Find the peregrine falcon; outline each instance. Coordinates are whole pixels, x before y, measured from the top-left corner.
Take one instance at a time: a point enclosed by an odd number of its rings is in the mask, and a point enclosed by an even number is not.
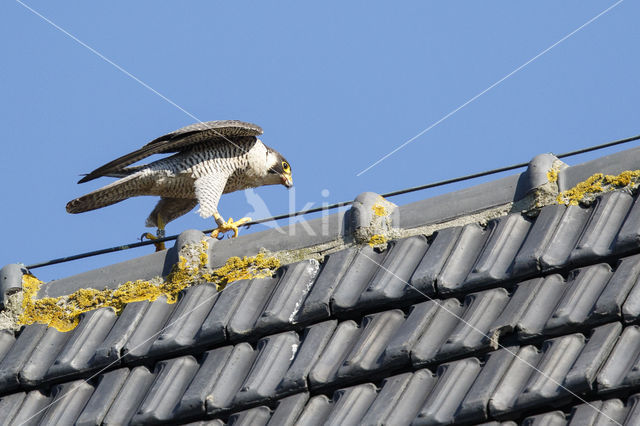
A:
[[[215,237],[231,230],[234,238],[238,235],[238,227],[252,220],[246,217],[234,222],[231,218],[226,222],[218,212],[217,205],[222,194],[265,185],[281,184],[288,188],[293,186],[290,164],[280,153],[265,145],[256,137],[263,133],[262,129],[254,124],[233,120],[196,123],[182,128],[153,140],[139,149],[114,160],[100,167],[83,177],[78,183],[87,182],[102,176],[116,177],[121,179],[67,203],[66,210],[70,213],[81,213],[114,204],[134,196],[149,195],[162,197],[146,220],[146,227],[158,227],[157,237],[148,233],[143,235],[152,239],[164,236],[164,228],[167,223],[189,212],[199,203],[199,213],[203,218],[214,217],[218,227],[211,235]],[[157,153],[175,153],[170,156],[148,164],[128,167],[144,158]],[[160,244],[156,244],[158,251],[164,247]]]

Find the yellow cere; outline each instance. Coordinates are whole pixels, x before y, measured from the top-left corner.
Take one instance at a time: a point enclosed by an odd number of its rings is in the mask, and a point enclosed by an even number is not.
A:
[[[557,197],[558,204],[573,205],[578,205],[584,199],[587,194],[597,194],[627,187],[634,189],[638,186],[638,181],[640,177],[640,170],[625,171],[616,176],[612,175],[606,175],[599,173],[593,175],[584,181],[579,183],[571,189],[561,192]]]
[[[23,311],[19,319],[20,325],[43,323],[64,332],[74,329],[78,324],[80,314],[104,307],[111,307],[118,315],[128,303],[142,301],[153,301],[164,295],[168,303],[176,303],[180,291],[190,286],[207,282],[215,285],[218,291],[222,290],[226,285],[237,280],[270,277],[280,265],[279,260],[262,253],[252,257],[230,257],[223,266],[214,270],[208,269],[207,242],[202,240],[196,261],[190,263],[183,255],[165,279],[127,281],[114,290],[81,289],[69,295],[37,299],[37,294],[41,286],[45,284],[32,275],[24,274],[22,282],[24,296],[22,304]]]
[[[381,205],[376,203],[372,208],[375,215],[380,216],[385,216],[388,214],[387,211],[385,207]]]
[[[382,235],[376,234],[371,237],[368,243],[371,247],[373,247],[387,243],[386,242],[386,238]]]

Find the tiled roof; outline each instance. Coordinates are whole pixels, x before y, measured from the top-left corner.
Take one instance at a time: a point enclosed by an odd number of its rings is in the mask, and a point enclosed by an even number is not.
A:
[[[128,303],[119,316],[109,307],[82,313],[78,326],[65,333],[42,324],[24,325],[19,332],[0,331],[0,424],[128,424],[175,423],[252,425],[381,424],[464,424],[490,422],[534,424],[600,424],[640,418],[640,326],[640,200],[630,185],[595,192],[593,202],[570,206],[555,203],[555,193],[572,187],[596,173],[616,174],[640,168],[639,147],[574,167],[562,168],[552,155],[537,156],[524,173],[396,208],[370,193],[360,195],[349,212],[293,225],[283,233],[273,230],[210,243],[208,263],[216,268],[232,255],[255,255],[260,249],[295,255],[271,277],[237,281],[218,293],[214,285],[196,285],[183,290],[178,303],[170,304],[163,299]],[[186,242],[202,238],[196,231],[186,231],[172,249],[50,283],[41,288],[38,297],[66,295],[80,288],[113,288],[126,281],[166,275]],[[21,266],[7,265],[0,275],[0,299],[20,288]],[[382,205],[386,214],[376,215],[375,207]],[[558,171],[558,180],[548,178],[551,170]]]

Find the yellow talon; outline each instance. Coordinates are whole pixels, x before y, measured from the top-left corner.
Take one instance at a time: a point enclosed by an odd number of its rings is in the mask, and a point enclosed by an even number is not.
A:
[[[141,239],[145,238],[151,240],[155,240],[161,238],[163,238],[163,236],[157,236],[147,232],[147,233],[142,234]],[[155,249],[156,252],[164,250],[166,249],[164,242],[156,242],[158,243],[154,243]]]
[[[148,232],[143,234],[141,237],[141,240],[145,238],[150,240],[154,240],[165,237],[165,223],[162,219],[160,215],[158,215],[157,220],[157,235],[154,235]],[[166,249],[164,242],[158,242],[154,244],[156,252],[161,251]]]
[[[248,217],[245,217],[234,222],[232,218],[225,222],[220,215],[215,215],[216,222],[218,223],[218,228],[212,232],[211,237],[221,239],[220,235],[225,233],[229,231],[233,231],[232,239],[238,236],[238,228],[243,225],[251,221],[252,219]]]

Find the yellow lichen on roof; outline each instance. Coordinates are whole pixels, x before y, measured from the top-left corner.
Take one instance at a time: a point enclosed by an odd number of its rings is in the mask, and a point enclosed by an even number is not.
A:
[[[382,205],[377,203],[373,205],[372,209],[375,215],[378,216],[387,216],[388,214],[386,208]]]
[[[381,245],[385,244],[387,240],[385,236],[383,235],[377,234],[372,236],[369,240],[368,244],[372,247],[380,246]]]
[[[194,256],[180,256],[172,271],[164,280],[160,277],[150,280],[141,280],[129,281],[114,289],[81,289],[69,295],[36,299],[39,289],[44,283],[32,275],[24,274],[22,283],[24,295],[22,305],[23,311],[18,320],[19,324],[24,325],[35,323],[43,323],[62,331],[69,331],[77,326],[80,314],[104,307],[109,307],[120,313],[128,303],[143,301],[154,301],[164,295],[168,303],[176,303],[180,292],[190,286],[207,282],[213,284],[219,291],[230,283],[241,279],[262,278],[271,276],[280,265],[279,260],[261,253],[256,256],[243,258],[233,257],[229,258],[224,266],[213,270],[208,268],[207,242],[203,240]]]
[[[573,205],[577,205],[582,202],[587,201],[589,196],[593,197],[598,194],[624,188],[636,189],[638,185],[638,181],[640,177],[640,170],[625,171],[617,175],[605,175],[601,173],[594,174],[584,181],[579,183],[572,188],[557,195],[557,204]]]
[[[553,183],[557,182],[558,178],[558,174],[559,170],[556,168],[551,168],[547,173],[547,177],[548,181]]]
[[[202,275],[208,282],[215,283],[219,291],[225,288],[226,284],[239,280],[271,277],[275,271],[281,264],[278,258],[269,256],[268,257],[264,252],[252,257],[232,257],[228,259],[225,265],[210,272]]]

